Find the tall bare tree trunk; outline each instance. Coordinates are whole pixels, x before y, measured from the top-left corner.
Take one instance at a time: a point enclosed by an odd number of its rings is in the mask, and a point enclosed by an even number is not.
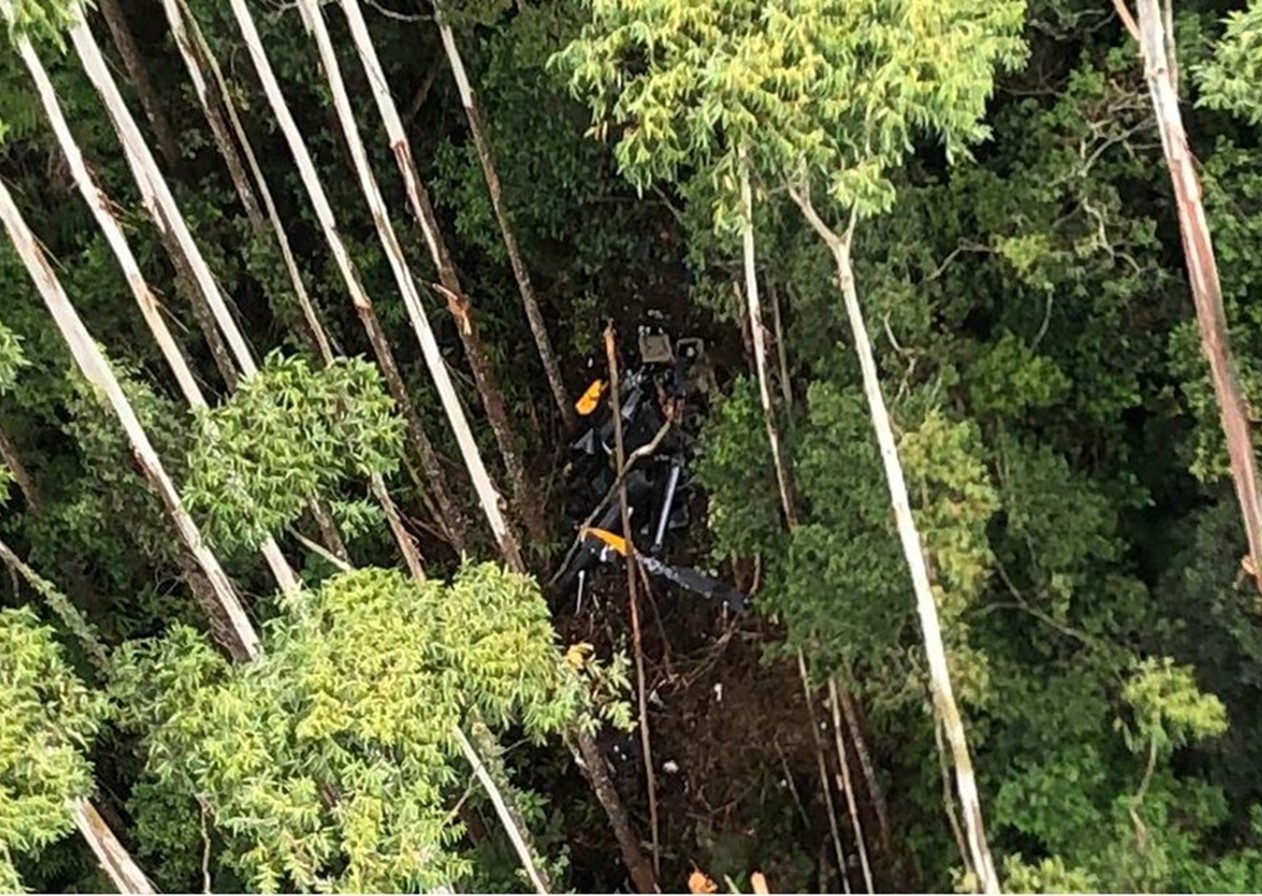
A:
[[[547,535],[541,511],[541,503],[530,483],[517,448],[498,378],[482,343],[469,301],[462,291],[449,259],[443,259],[432,244],[435,234],[426,227],[427,238],[444,282],[448,307],[455,319],[486,414],[513,486],[513,501],[517,517],[526,523],[529,535],[536,544],[545,543]],[[372,214],[374,223],[419,338],[429,324],[417,325],[418,313],[423,316],[419,294],[396,235],[360,135],[349,96],[345,88],[336,54],[316,0],[297,0],[304,23],[315,39],[335,108],[360,184]]]
[[[70,303],[48,261],[13,201],[6,187],[0,181],[0,212],[5,228],[68,346],[77,367],[92,386],[100,391],[118,419],[131,445],[134,459],[161,499],[181,541],[208,582],[212,599],[204,601],[214,633],[237,660],[252,659],[259,651],[258,637],[230,581],[214,555],[205,544],[195,523],[189,515],[112,370]],[[194,592],[204,599],[206,593],[195,587]]]
[[[1173,50],[1174,35],[1169,33],[1157,0],[1138,0],[1138,39],[1154,111],[1175,196],[1183,250],[1201,338],[1201,346],[1208,363],[1228,451],[1233,482],[1245,530],[1255,584],[1262,592],[1262,501],[1246,404],[1234,363],[1218,271],[1211,234],[1202,200],[1201,182],[1189,146],[1180,111],[1176,73],[1167,49]]]
[[[84,69],[103,102],[121,143],[130,168],[142,194],[142,198],[171,254],[178,273],[193,284],[189,297],[214,354],[217,365],[229,385],[235,385],[235,369],[231,358],[249,354],[248,348],[228,335],[227,346],[232,355],[225,357],[223,346],[217,346],[218,330],[213,322],[229,314],[220,289],[190,234],[171,192],[123,99],[90,30],[82,20],[70,27],[69,34]],[[82,6],[76,9],[82,17]]]
[[[765,427],[770,445],[783,509],[790,530],[798,524],[790,478],[785,464],[770,391],[765,332],[762,322],[760,301],[757,281],[752,196],[747,155],[742,149],[741,164],[742,240],[745,284],[749,321]]]
[[[937,607],[930,583],[926,559],[915,522],[890,418],[880,386],[875,360],[856,292],[850,252],[853,222],[840,237],[822,221],[805,193],[794,189],[791,193],[807,219],[832,252],[862,374],[863,386],[883,463],[903,552],[911,575],[927,659],[934,708],[945,730],[953,761],[957,788],[963,813],[970,862],[984,893],[1000,893],[999,880],[986,838],[981,804],[963,722],[953,692]]]
[[[180,165],[181,157],[178,138],[153,87],[152,82],[118,0],[100,0],[99,7],[114,44],[120,55],[143,111],[153,129],[164,163],[171,172]]]
[[[328,362],[332,357],[332,350],[298,268],[285,231],[263,178],[216,61],[206,45],[197,23],[181,0],[163,0],[163,7],[174,38],[194,86],[198,99],[256,238],[262,245],[270,245],[275,241],[307,326],[306,335],[313,351]],[[246,155],[256,179],[252,184],[241,158],[242,152]],[[266,221],[259,200],[260,193],[267,212]],[[233,135],[240,144],[239,152]]]
[[[281,91],[245,0],[231,0],[231,6],[272,109],[285,136],[321,225],[360,318],[368,333],[392,392],[409,422],[419,426],[419,422],[408,398],[384,333],[338,231],[335,217],[308,151]],[[507,563],[514,569],[524,569],[516,539],[503,516],[498,492],[488,474],[423,309],[416,303],[409,302],[407,291],[404,297],[428,367],[436,386],[493,534]],[[433,475],[442,476],[436,467]]]
[[[124,272],[125,278],[149,328],[188,403],[195,409],[205,409],[208,405],[187,362],[170,330],[127,242],[124,233],[111,208],[111,204],[93,177],[70,131],[51,83],[29,40],[22,36],[18,41],[19,52],[35,83],[38,95],[79,190]],[[269,538],[262,547],[264,557],[283,592],[297,590],[299,581],[275,541]],[[247,375],[254,367],[248,355],[243,360],[248,364]]]
[[[442,6],[436,2],[441,37],[460,95],[487,184],[492,205],[518,287],[534,340],[541,358],[549,385],[565,426],[569,429],[575,425],[576,415],[565,389],[558,364],[529,273],[521,254],[502,196],[501,184],[494,162],[492,150],[484,128],[475,93],[472,88],[451,28],[442,22]]]
[[[69,806],[78,829],[91,848],[101,867],[121,894],[152,894],[156,892],[151,882],[141,870],[91,802],[87,800],[76,800]]]

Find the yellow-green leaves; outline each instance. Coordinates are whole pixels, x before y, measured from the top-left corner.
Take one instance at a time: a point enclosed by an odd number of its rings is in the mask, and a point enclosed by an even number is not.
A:
[[[309,499],[327,493],[343,479],[393,471],[397,467],[404,427],[383,387],[376,367],[359,359],[339,359],[325,369],[313,370],[305,359],[272,353],[256,376],[245,379],[228,402],[199,416],[198,435],[189,453],[189,478],[183,495],[191,510],[204,515],[207,532],[222,546],[256,546],[295,518]]]
[[[1198,104],[1210,108],[1227,110],[1256,125],[1262,125],[1262,2],[1252,0],[1246,9],[1232,12],[1226,19],[1226,33],[1216,47],[1213,58],[1195,69],[1194,73],[1201,91]]]
[[[0,888],[7,892],[21,887],[10,859],[16,854],[36,852],[72,830],[74,825],[67,803],[90,795],[93,789],[92,768],[86,756],[104,709],[104,700],[84,686],[62,656],[51,629],[43,626],[33,612],[25,608],[0,610]]]
[[[1130,748],[1137,751],[1151,743],[1159,751],[1164,753],[1194,741],[1222,734],[1227,730],[1226,709],[1216,696],[1202,693],[1198,688],[1191,668],[1165,658],[1149,658],[1136,663],[1122,691],[1122,698],[1133,712],[1132,722],[1119,724]]]
[[[563,729],[579,708],[577,681],[556,652],[546,604],[532,580],[489,565],[466,566],[450,584],[414,580],[397,571],[365,569],[332,577],[266,631],[264,657],[249,665],[228,667],[217,661],[206,644],[184,629],[153,645],[129,649],[113,691],[127,712],[119,721],[145,735],[149,772],[166,789],[198,795],[207,803],[210,822],[226,843],[223,860],[258,890],[417,891],[456,881],[470,872],[469,860],[454,848],[462,832],[451,810],[464,791],[469,773],[451,733],[475,713],[495,727],[521,725],[533,736]]]
[[[624,173],[641,188],[656,180],[678,181],[695,170],[712,172],[718,185],[733,172],[733,159],[743,144],[750,148],[756,170],[771,181],[821,181],[840,205],[867,214],[888,209],[893,197],[886,173],[910,152],[914,137],[942,140],[952,153],[987,135],[981,121],[996,69],[1013,65],[1022,57],[1023,0],[976,3],[965,0],[883,0],[871,3],[812,0],[586,0],[592,18],[581,36],[553,59],[569,75],[572,90],[591,105],[596,130],[619,129],[617,156]],[[721,198],[735,195],[733,188],[720,190]]]

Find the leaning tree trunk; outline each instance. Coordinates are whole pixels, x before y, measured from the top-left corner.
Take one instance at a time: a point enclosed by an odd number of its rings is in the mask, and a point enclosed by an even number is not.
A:
[[[69,806],[78,829],[91,848],[101,867],[121,894],[152,894],[156,892],[152,884],[127,851],[92,803],[87,800],[76,800]]]
[[[806,194],[795,190],[791,193],[805,216],[833,253],[846,312],[850,323],[873,427],[876,433],[904,556],[910,571],[927,659],[934,709],[946,732],[955,769],[956,784],[963,811],[969,859],[984,893],[1000,893],[998,877],[985,834],[981,804],[963,722],[953,692],[938,612],[928,573],[927,561],[914,519],[890,418],[881,389],[874,355],[858,301],[854,280],[851,255],[852,223],[840,237],[821,220]]]
[[[214,632],[236,660],[252,659],[259,651],[258,637],[230,581],[214,555],[205,544],[195,523],[185,509],[175,486],[167,474],[112,369],[73,308],[48,261],[4,185],[0,181],[0,212],[5,228],[68,346],[77,367],[90,384],[102,394],[121,424],[130,443],[134,459],[149,482],[158,493],[181,541],[208,582],[212,599],[206,600],[205,592],[194,589],[199,598],[204,599]]]
[[[486,414],[513,487],[513,501],[517,517],[525,523],[533,543],[543,544],[547,537],[540,501],[530,483],[514,438],[501,386],[481,339],[467,298],[462,291],[449,259],[438,255],[431,241],[431,250],[443,281],[448,307],[455,319]],[[375,226],[419,338],[428,327],[427,320],[423,328],[417,324],[418,313],[423,316],[419,293],[396,235],[361,138],[333,45],[316,0],[297,0],[304,23],[314,37],[332,95],[334,107]],[[427,226],[427,242],[434,237]]]
[[[1207,359],[1229,456],[1233,482],[1245,530],[1255,584],[1262,592],[1262,503],[1247,408],[1234,363],[1218,271],[1210,229],[1203,206],[1201,184],[1189,146],[1180,111],[1176,76],[1166,46],[1174,40],[1167,32],[1157,0],[1138,0],[1138,37],[1153,107],[1175,196],[1182,243],[1204,353]]]
[[[747,152],[741,151],[740,191],[742,206],[742,240],[745,284],[749,321],[765,427],[769,441],[783,509],[787,525],[791,529],[797,526],[797,517],[793,499],[792,487],[782,451],[781,439],[776,425],[769,384],[765,332],[762,322],[759,294],[757,282],[752,197]]]
[[[216,363],[229,385],[234,384],[235,372],[232,357],[249,356],[248,347],[228,336],[229,357],[223,357],[223,349],[215,347],[218,331],[213,322],[229,314],[220,289],[195,244],[168,186],[123,99],[88,26],[81,20],[70,27],[69,34],[86,73],[101,98],[122,145],[124,152],[145,204],[169,249],[178,271],[183,270],[192,281],[191,299],[196,313],[200,302],[209,310],[213,321],[204,320],[206,311],[199,312],[199,321],[215,354]],[[82,6],[75,9],[82,17]]]
[[[100,10],[115,46],[118,51],[145,115],[153,129],[164,163],[172,172],[180,162],[181,154],[176,133],[158,98],[118,0],[100,0]]]
[[[247,137],[236,115],[232,100],[214,58],[209,52],[195,19],[180,0],[162,0],[165,14],[217,146],[224,160],[256,239],[264,246],[274,239],[306,324],[312,350],[329,363],[332,359],[332,350],[299,270],[288,239]],[[241,158],[243,152],[247,157],[256,183],[251,182]],[[260,194],[266,209],[266,219],[259,201]],[[234,133],[241,146],[239,152],[234,139]]]
[[[195,377],[170,330],[129,246],[121,226],[115,217],[110,202],[93,177],[70,131],[50,80],[29,40],[22,36],[18,41],[19,52],[35,83],[38,95],[79,190],[124,272],[125,278],[145,320],[189,405],[196,410],[205,409],[208,405]],[[262,547],[262,553],[282,591],[296,591],[299,586],[297,577],[274,540],[269,537]],[[253,360],[247,355],[239,359],[247,375],[254,371]]]
[[[565,426],[572,429],[576,420],[575,411],[567,395],[557,360],[528,270],[525,264],[503,200],[500,180],[494,162],[492,151],[481,116],[475,93],[472,88],[451,28],[442,22],[442,8],[436,4],[442,41],[457,85],[487,184],[493,209],[519,290],[530,328],[542,362],[549,385]]]
[[[420,423],[405,390],[386,337],[338,230],[335,217],[304,141],[284,98],[258,34],[254,21],[244,0],[231,0],[232,9],[271,107],[285,136],[321,225],[360,318],[366,329],[391,390],[414,431]],[[419,303],[407,305],[427,365],[434,381],[491,529],[506,563],[516,570],[524,569],[516,539],[507,524],[500,506],[501,499],[487,471],[428,321]],[[442,477],[435,465],[434,476]]]

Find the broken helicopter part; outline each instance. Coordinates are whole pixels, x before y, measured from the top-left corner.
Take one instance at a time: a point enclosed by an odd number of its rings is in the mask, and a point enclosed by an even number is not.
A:
[[[588,571],[600,564],[626,558],[629,552],[622,526],[619,486],[625,486],[630,521],[636,543],[649,545],[648,550],[630,552],[645,572],[710,600],[718,600],[739,613],[748,608],[745,594],[698,570],[668,564],[663,557],[669,533],[686,528],[690,523],[686,498],[688,484],[687,465],[698,419],[688,406],[687,397],[708,391],[710,380],[703,341],[694,337],[673,341],[663,326],[654,321],[639,327],[634,363],[626,365],[619,385],[618,408],[622,423],[626,463],[620,480],[614,466],[614,423],[606,378],[597,375],[574,406],[579,415],[589,421],[589,427],[571,446],[578,456],[574,464],[580,474],[580,488],[594,504],[553,583],[568,591],[577,581],[581,590]]]

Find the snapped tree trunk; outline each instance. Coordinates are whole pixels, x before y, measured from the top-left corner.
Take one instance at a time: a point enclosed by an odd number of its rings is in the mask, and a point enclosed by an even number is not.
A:
[[[418,316],[424,316],[415,282],[399,243],[362,141],[332,42],[316,0],[297,0],[304,23],[315,39],[337,115],[351,158],[381,241],[419,338],[428,327],[428,321],[418,325]],[[449,309],[455,319],[486,414],[513,487],[513,501],[518,519],[525,520],[531,540],[540,545],[547,539],[540,503],[529,482],[519,453],[514,443],[513,431],[499,382],[481,339],[467,297],[463,293],[448,259],[447,275],[455,291],[445,284]],[[440,276],[444,266],[439,262]]]
[[[100,0],[99,7],[115,46],[121,57],[128,76],[135,90],[142,109],[154,132],[163,161],[169,171],[174,171],[182,161],[177,135],[154,89],[130,28],[118,0]]]
[[[180,497],[112,370],[70,303],[48,261],[13,201],[6,187],[0,181],[0,213],[9,236],[69,348],[76,365],[91,385],[100,392],[120,422],[142,473],[159,494],[179,538],[208,585],[208,590],[194,589],[211,619],[212,628],[235,659],[252,659],[259,651],[258,636],[231,583],[215,556],[205,544],[195,523],[184,508]]]
[[[891,421],[880,386],[875,359],[857,297],[850,252],[853,225],[839,236],[821,220],[806,194],[793,189],[792,196],[833,255],[846,312],[851,328],[862,373],[863,387],[880,450],[903,553],[911,575],[927,660],[934,709],[945,730],[954,766],[955,780],[963,813],[969,861],[984,893],[1000,893],[999,881],[985,834],[982,810],[963,722],[954,696],[936,603],[929,578],[927,561],[915,523]]]
[[[1149,90],[1176,201],[1182,243],[1203,351],[1210,366],[1210,373],[1229,456],[1233,482],[1245,530],[1255,584],[1262,592],[1262,501],[1246,403],[1234,364],[1218,271],[1211,234],[1202,200],[1201,184],[1189,146],[1180,111],[1176,76],[1166,48],[1173,45],[1173,35],[1168,33],[1157,0],[1138,0],[1138,36]]]
[[[451,28],[442,22],[442,7],[436,3],[440,33],[470,127],[481,166],[486,180],[493,209],[519,290],[532,334],[542,361],[550,389],[567,430],[574,427],[576,420],[575,411],[567,395],[559,367],[528,270],[521,255],[516,236],[503,201],[501,183],[495,166],[491,147],[483,125],[475,93],[472,88]]]

